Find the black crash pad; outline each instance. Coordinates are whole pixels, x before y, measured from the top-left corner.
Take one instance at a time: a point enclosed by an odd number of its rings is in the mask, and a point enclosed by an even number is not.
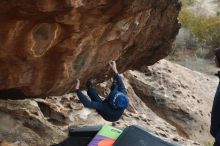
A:
[[[161,138],[155,135],[150,132],[147,131],[140,127],[136,126],[130,126],[126,128],[125,128],[121,135],[119,137],[114,144],[114,146],[178,146],[178,145],[173,143],[162,140]]]
[[[125,128],[122,133],[116,141],[114,145],[115,146],[178,146],[178,145],[171,142],[167,142],[156,136],[150,132],[140,127],[136,126],[130,126],[126,128]],[[85,126],[87,127],[75,128],[70,128],[69,131],[69,137],[61,143],[53,145],[51,146],[87,146],[93,138],[98,132],[101,128],[103,126]]]
[[[103,126],[84,126],[86,127],[74,128],[70,128],[69,131],[69,137],[62,142],[58,144],[52,145],[53,146],[87,146],[93,138],[101,128]]]

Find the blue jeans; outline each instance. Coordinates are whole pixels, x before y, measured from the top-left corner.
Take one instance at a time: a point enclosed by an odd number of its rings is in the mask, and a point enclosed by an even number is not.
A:
[[[89,88],[88,86],[87,93],[89,97],[90,97],[92,101],[97,102],[102,102],[102,100],[98,94],[96,89],[94,87],[90,86]]]
[[[88,85],[90,86],[87,85],[87,92],[88,96],[90,97],[92,101],[98,102],[102,102],[102,100],[98,94],[96,88],[92,87],[92,85]],[[111,87],[111,91],[113,91],[116,87],[117,89],[117,85],[115,80],[114,80]],[[89,82],[88,80],[87,82]]]

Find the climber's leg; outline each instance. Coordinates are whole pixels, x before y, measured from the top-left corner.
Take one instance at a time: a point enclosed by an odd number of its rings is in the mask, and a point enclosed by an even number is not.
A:
[[[98,102],[102,102],[102,101],[98,94],[96,89],[92,86],[92,81],[90,80],[88,80],[86,84],[87,88],[87,93],[89,97],[90,97],[92,101]]]

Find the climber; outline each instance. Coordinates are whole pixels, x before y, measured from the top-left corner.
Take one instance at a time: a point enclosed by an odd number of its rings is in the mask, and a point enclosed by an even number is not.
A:
[[[211,126],[210,131],[211,135],[215,138],[215,142],[213,146],[220,146],[220,82],[219,82],[216,93],[214,98],[212,110],[211,117]],[[214,50],[215,52],[215,57],[214,59],[217,67],[220,68],[220,48],[218,48]],[[220,79],[220,71],[218,71],[215,75],[219,77]]]
[[[110,61],[109,64],[115,73],[114,80],[111,87],[111,91],[109,95],[104,99],[106,100],[101,100],[101,99],[97,93],[96,89],[93,87],[93,83],[92,80],[88,80],[86,83],[87,89],[87,93],[88,95],[91,99],[91,101],[79,90],[80,82],[79,78],[78,80],[77,78],[77,84],[75,88],[78,96],[83,105],[88,108],[95,109],[105,120],[113,122],[119,120],[122,115],[124,111],[128,106],[129,102],[126,90],[122,78],[119,74],[116,66],[116,62],[114,61]]]

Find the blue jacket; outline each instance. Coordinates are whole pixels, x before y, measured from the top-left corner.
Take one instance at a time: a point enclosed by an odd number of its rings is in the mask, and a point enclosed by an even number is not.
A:
[[[114,98],[116,94],[120,92],[126,95],[127,95],[126,89],[121,77],[119,74],[116,74],[114,78],[114,80],[112,88],[110,93],[105,100],[101,102],[97,102],[91,101],[79,90],[76,91],[78,96],[80,100],[83,104],[85,107],[93,109],[97,109],[96,110],[105,120],[114,122],[115,121],[119,120],[123,113],[125,109],[115,109],[112,107],[112,103]]]
[[[211,117],[211,125],[210,132],[214,138],[215,138],[216,142],[220,143],[220,82],[219,82],[216,93],[214,98],[212,110]],[[220,70],[216,75],[219,77],[220,77]]]

